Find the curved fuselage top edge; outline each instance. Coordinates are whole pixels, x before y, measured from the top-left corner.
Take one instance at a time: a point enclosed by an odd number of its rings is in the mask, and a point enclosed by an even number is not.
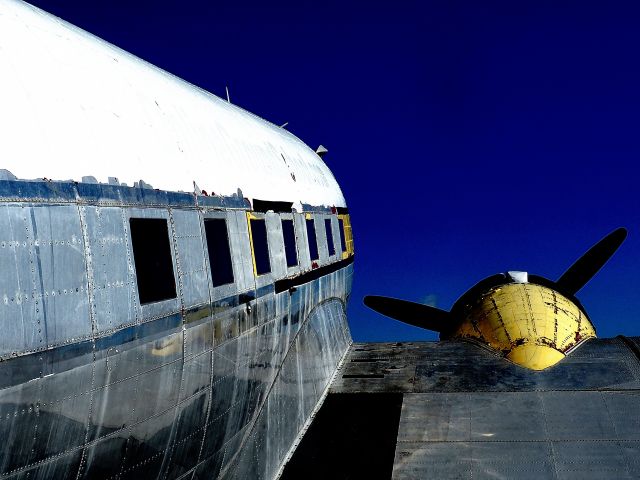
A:
[[[0,63],[7,70],[0,78],[0,101],[4,106],[0,118],[0,129],[7,140],[0,144],[1,167],[22,179],[71,179],[78,181],[87,175],[107,184],[110,177],[131,185],[141,180],[159,190],[191,192],[229,196],[241,189],[245,198],[292,202],[301,210],[301,204],[346,207],[344,197],[333,175],[319,156],[292,133],[179,78],[35,7],[17,0],[0,0]]]

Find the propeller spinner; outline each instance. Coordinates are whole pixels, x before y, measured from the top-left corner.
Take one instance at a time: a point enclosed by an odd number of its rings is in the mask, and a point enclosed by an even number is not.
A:
[[[605,237],[586,252],[555,282],[540,276],[529,275],[525,272],[511,272],[491,276],[478,283],[457,300],[450,312],[430,306],[383,296],[366,296],[363,303],[376,312],[411,325],[439,332],[441,340],[457,338],[472,339],[488,345],[516,364],[535,370],[540,370],[553,366],[584,341],[597,335],[581,303],[574,296],[604,265],[622,244],[627,235],[626,229],[618,228]]]

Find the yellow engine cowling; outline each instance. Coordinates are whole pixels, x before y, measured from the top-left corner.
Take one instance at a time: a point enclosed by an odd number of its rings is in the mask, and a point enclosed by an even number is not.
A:
[[[523,367],[535,370],[542,370],[554,365],[564,358],[567,352],[587,339],[596,337],[595,329],[584,312],[573,302],[553,289],[533,283],[509,283],[492,288],[482,295],[479,300],[472,305],[467,306],[463,320],[449,338],[473,338],[502,353],[509,360]]]

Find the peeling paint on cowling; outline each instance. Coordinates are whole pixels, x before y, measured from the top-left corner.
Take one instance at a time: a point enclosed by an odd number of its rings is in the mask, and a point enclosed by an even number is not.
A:
[[[562,360],[569,351],[588,339],[597,337],[595,330],[585,313],[571,300],[549,287],[531,283],[510,283],[491,288],[473,304],[466,307],[465,317],[449,338],[474,339],[487,345],[518,365],[535,370],[541,370],[552,366]]]

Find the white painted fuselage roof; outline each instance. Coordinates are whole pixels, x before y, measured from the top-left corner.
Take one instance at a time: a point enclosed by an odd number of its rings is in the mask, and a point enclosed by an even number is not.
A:
[[[241,188],[246,198],[345,207],[344,197],[332,174],[316,153],[292,134],[247,112],[43,11],[17,0],[0,0],[0,166],[22,179],[80,180],[84,176],[92,176],[102,183],[112,176],[130,185],[141,179],[158,189],[193,192],[193,182],[210,193],[229,195]]]

